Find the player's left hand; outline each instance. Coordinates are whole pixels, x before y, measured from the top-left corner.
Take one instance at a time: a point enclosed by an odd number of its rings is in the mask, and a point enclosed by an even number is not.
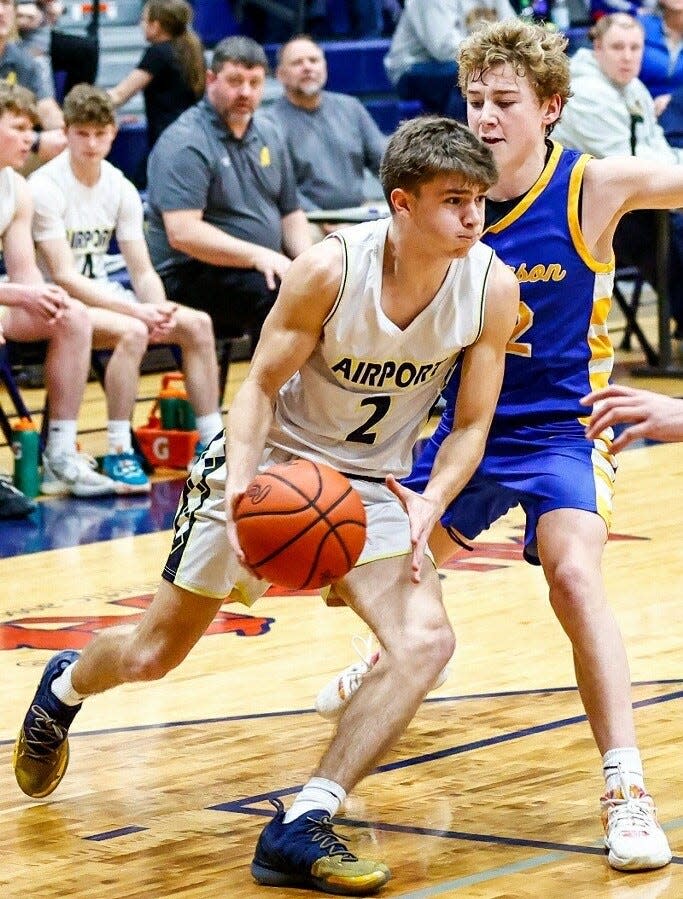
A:
[[[441,514],[440,510],[433,501],[402,485],[390,474],[386,479],[386,485],[400,500],[408,515],[410,524],[411,540],[413,550],[411,563],[412,573],[412,580],[415,584],[420,582],[420,576],[427,542]]]
[[[150,340],[155,341],[163,340],[173,328],[175,325],[175,312],[177,307],[171,304],[160,305],[150,303],[144,304],[135,305],[135,315],[145,323],[148,329]]]

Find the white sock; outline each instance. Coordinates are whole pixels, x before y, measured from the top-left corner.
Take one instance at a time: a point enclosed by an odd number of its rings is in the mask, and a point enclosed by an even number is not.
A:
[[[77,420],[51,420],[48,426],[48,430],[46,446],[46,455],[56,457],[62,455],[72,455],[76,452],[77,430]]]
[[[333,817],[346,798],[346,792],[339,784],[324,778],[312,777],[297,796],[292,806],[285,814],[284,823],[289,823],[310,811],[322,809],[328,812],[329,816]]]
[[[65,668],[63,672],[51,682],[51,689],[54,695],[64,704],[70,706],[75,706],[80,704],[86,697],[78,693],[74,690],[71,679],[72,670],[76,663],[74,662]]]
[[[621,788],[618,766],[622,767],[629,783],[641,789],[645,790],[644,783],[642,762],[639,750],[635,746],[625,748],[614,748],[607,751],[603,757],[603,770],[607,792]]]
[[[206,447],[210,442],[223,428],[223,421],[220,413],[217,410],[216,412],[201,416],[196,416],[196,427],[199,432],[200,438],[200,442]]]
[[[131,431],[129,420],[109,420],[107,428],[108,446],[108,452],[115,455],[132,452]]]

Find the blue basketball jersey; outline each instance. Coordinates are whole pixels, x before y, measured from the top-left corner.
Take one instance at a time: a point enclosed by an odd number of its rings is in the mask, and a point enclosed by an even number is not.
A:
[[[520,309],[517,324],[507,351],[505,375],[490,434],[530,428],[583,436],[587,410],[579,404],[579,399],[591,390],[607,385],[613,363],[613,351],[606,324],[611,301],[615,262],[602,263],[591,257],[580,228],[580,196],[585,167],[590,157],[553,143],[550,156],[537,182],[505,216],[487,229],[482,238],[515,273],[520,284]],[[454,400],[460,379],[457,371],[446,389],[447,409],[443,425],[448,428],[452,425]]]

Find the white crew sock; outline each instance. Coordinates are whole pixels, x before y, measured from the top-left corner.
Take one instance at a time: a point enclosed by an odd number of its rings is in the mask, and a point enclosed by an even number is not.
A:
[[[285,814],[284,823],[289,823],[310,811],[322,809],[328,812],[329,816],[333,817],[346,798],[346,792],[340,785],[327,779],[319,777],[312,777],[297,796],[292,806]]]
[[[75,706],[80,704],[86,698],[74,690],[71,679],[72,670],[77,662],[73,662],[65,668],[63,672],[51,682],[51,689],[54,695],[64,704],[70,706]]]
[[[603,757],[603,770],[606,787],[607,792],[621,788],[621,783],[618,768],[622,767],[629,783],[641,789],[645,790],[644,783],[642,762],[639,750],[635,747],[627,747],[625,748],[614,748],[607,751]]]
[[[57,457],[63,455],[73,455],[76,451],[77,429],[77,420],[50,420],[48,427],[48,431],[46,445],[46,454],[50,457]]]
[[[199,439],[203,446],[207,446],[211,441],[223,428],[223,421],[220,413],[218,411],[202,416],[196,416],[196,427],[200,435]]]
[[[109,420],[107,428],[108,446],[108,452],[115,455],[132,452],[131,430],[129,420]]]

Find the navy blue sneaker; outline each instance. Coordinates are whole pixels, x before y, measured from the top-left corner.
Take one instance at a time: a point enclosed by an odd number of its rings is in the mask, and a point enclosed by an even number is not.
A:
[[[42,798],[53,792],[65,774],[69,759],[68,729],[81,705],[71,706],[62,703],[52,692],[50,685],[64,670],[67,666],[79,658],[79,653],[72,651],[63,651],[52,657],[46,666],[14,747],[13,765],[18,785],[25,794],[34,798]]]
[[[270,800],[276,809],[276,814],[260,834],[251,868],[252,877],[260,884],[272,886],[289,886],[308,887],[332,894],[366,896],[375,892],[389,880],[391,875],[387,866],[382,863],[355,857],[333,831],[331,820],[325,810],[314,810],[288,823],[284,823],[285,809],[279,800]]]

